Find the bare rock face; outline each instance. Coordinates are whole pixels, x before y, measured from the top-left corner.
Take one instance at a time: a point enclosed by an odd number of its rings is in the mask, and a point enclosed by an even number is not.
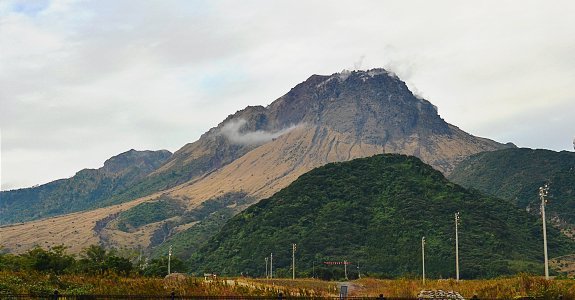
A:
[[[367,71],[346,71],[328,76],[314,75],[296,86],[267,107],[249,107],[230,116],[216,128],[211,130],[201,138],[227,137],[228,143],[242,146],[242,151],[237,151],[238,157],[290,130],[299,126],[315,127],[317,133],[312,142],[333,144],[339,142],[357,144],[367,144],[380,147],[382,152],[388,152],[415,155],[445,173],[449,173],[458,162],[474,153],[511,147],[487,139],[475,137],[444,121],[438,114],[436,107],[428,101],[414,96],[404,82],[391,73],[383,69],[374,69]],[[322,132],[333,131],[346,137],[345,141],[322,141]],[[251,139],[257,135],[271,137],[267,139]],[[230,132],[230,127],[236,131]]]
[[[340,144],[348,145],[352,148],[366,145],[379,150],[366,153],[371,155],[384,152],[414,155],[448,175],[456,164],[471,154],[510,147],[487,139],[475,137],[444,121],[438,114],[436,107],[428,101],[414,96],[403,81],[384,69],[375,69],[367,71],[346,71],[326,76],[315,74],[266,107],[258,106],[249,106],[229,116],[217,126],[202,135],[198,141],[185,145],[151,176],[160,176],[178,171],[182,175],[165,188],[191,180],[196,180],[233,162],[264,144],[272,142],[284,134],[301,127],[312,128],[314,135],[309,143],[321,145],[314,155],[319,159],[318,166],[334,160],[324,158]],[[351,159],[357,157],[350,153],[338,153],[336,161]],[[336,140],[326,132],[336,132],[340,138]]]
[[[369,71],[356,71],[345,74],[337,73],[330,76],[323,76],[315,75],[294,88],[288,93],[270,105],[271,114],[283,124],[301,122],[317,124],[328,126],[339,132],[353,132],[357,138],[363,138],[374,143],[383,144],[388,140],[418,131],[423,131],[435,134],[449,134],[448,124],[439,117],[435,108],[432,104],[425,100],[417,98],[411,93],[403,81],[382,69],[376,69]]]

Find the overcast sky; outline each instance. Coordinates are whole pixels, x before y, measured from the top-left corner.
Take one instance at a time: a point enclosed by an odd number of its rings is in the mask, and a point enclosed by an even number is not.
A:
[[[383,67],[398,74],[414,92],[435,104],[444,120],[472,134],[525,147],[572,151],[575,126],[575,1],[293,1],[165,1],[142,1],[0,0],[0,82],[1,190],[26,187],[72,176],[82,168],[99,168],[107,158],[130,149],[166,149],[174,151],[216,125],[227,116],[248,105],[267,105],[313,74],[327,75],[346,69]]]

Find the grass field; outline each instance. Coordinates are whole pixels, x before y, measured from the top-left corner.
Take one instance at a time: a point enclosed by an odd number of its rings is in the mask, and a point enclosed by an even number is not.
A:
[[[447,291],[457,291],[466,298],[476,295],[481,299],[511,299],[528,296],[540,299],[558,299],[561,294],[564,299],[575,299],[575,279],[556,279],[547,281],[542,278],[522,275],[516,277],[485,280],[463,280],[459,282],[452,280],[427,280],[425,287],[420,280],[406,279],[385,280],[368,278],[342,283],[309,279],[278,279],[222,278],[208,282],[201,278],[187,277],[166,279],[139,277],[120,277],[115,275],[93,276],[64,275],[58,276],[32,272],[21,273],[15,272],[0,272],[0,296],[8,294],[31,294],[38,295],[51,294],[57,289],[60,294],[77,295],[91,294],[110,295],[169,295],[173,290],[177,295],[188,296],[238,296],[242,295],[261,296],[276,296],[280,291],[286,296],[338,296],[339,286],[343,284],[348,286],[349,296],[371,296],[376,297],[381,294],[387,297],[416,297],[421,289],[439,289]]]

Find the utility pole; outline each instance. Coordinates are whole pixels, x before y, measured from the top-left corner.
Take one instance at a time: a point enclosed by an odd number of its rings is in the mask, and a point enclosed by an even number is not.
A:
[[[268,257],[265,257],[265,277],[267,280],[268,276]]]
[[[348,280],[347,271],[347,262],[348,261],[344,260],[344,269],[345,279]]]
[[[315,261],[316,260],[312,261],[312,278],[315,278]]]
[[[274,279],[273,278],[273,253],[271,253],[270,256],[270,278]]]
[[[294,242],[292,245],[292,280],[295,280],[295,257],[296,245]]]
[[[421,241],[422,253],[422,280],[424,286],[425,284],[425,237],[422,237]]]
[[[455,232],[456,256],[456,281],[459,281],[459,261],[458,242],[458,227],[460,220],[460,214],[461,213],[457,212],[455,214]]]
[[[358,262],[357,266],[358,272],[358,279],[361,279],[360,266],[359,259]]]
[[[143,268],[142,265],[143,267],[142,261],[143,251],[141,247],[140,247],[139,251],[138,264],[140,269],[144,269]]]
[[[169,248],[168,259],[168,275],[172,274],[171,273],[171,262],[172,250],[172,246],[171,244]]]
[[[541,199],[541,210],[543,225],[544,250],[544,257],[545,275],[545,279],[549,281],[549,267],[548,262],[547,241],[546,226],[545,207],[547,200],[546,201],[546,196],[548,196],[549,186],[547,183],[544,186],[539,188],[539,195]]]

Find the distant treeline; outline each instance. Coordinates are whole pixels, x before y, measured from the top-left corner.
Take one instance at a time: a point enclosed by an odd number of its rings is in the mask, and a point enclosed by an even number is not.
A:
[[[40,247],[36,247],[22,254],[18,255],[4,253],[0,253],[0,271],[34,271],[58,274],[88,274],[92,275],[113,274],[124,276],[137,275],[155,277],[168,275],[168,257],[164,257],[148,260],[142,257],[135,252],[122,251],[118,250],[107,250],[100,246],[93,245],[83,249],[79,255],[68,254],[64,245],[58,245],[47,250]],[[186,270],[182,261],[176,257],[172,257],[170,262],[171,272],[185,272]]]

